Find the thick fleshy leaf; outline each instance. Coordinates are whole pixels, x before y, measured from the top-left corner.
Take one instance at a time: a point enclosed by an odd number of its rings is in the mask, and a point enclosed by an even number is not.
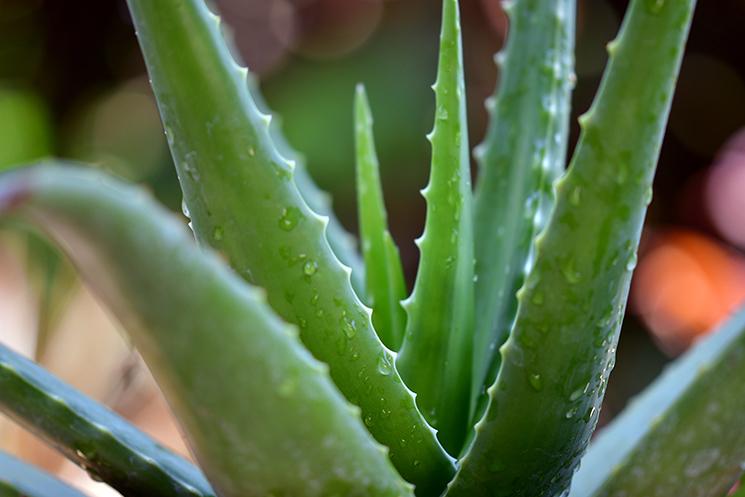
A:
[[[391,349],[396,350],[400,348],[403,337],[406,317],[401,301],[407,296],[401,261],[398,250],[389,232],[380,176],[372,129],[372,118],[364,87],[357,86],[355,102],[355,119],[357,190],[360,232],[367,277],[366,281],[367,295],[373,309],[372,319],[374,327],[382,341]]]
[[[287,141],[282,132],[281,117],[274,116],[269,127],[269,132],[274,143],[281,156],[294,163],[293,179],[304,200],[315,213],[328,218],[328,223],[326,227],[326,237],[332,250],[342,264],[348,266],[351,270],[351,282],[358,295],[365,301],[367,297],[365,291],[365,267],[357,251],[356,238],[346,231],[333,212],[331,196],[316,185],[307,169],[304,156],[293,148]],[[272,113],[264,98],[257,83],[249,72],[247,78],[250,92],[259,110],[266,115]]]
[[[397,362],[403,378],[417,394],[417,403],[431,424],[439,431],[438,437],[450,454],[458,454],[467,433],[473,345],[473,260],[472,201],[466,108],[459,6],[457,0],[443,0],[443,7],[438,74],[434,86],[436,105],[434,129],[428,137],[432,145],[432,163],[429,183],[422,193],[428,203],[424,233],[417,241],[421,256],[413,293],[404,304],[408,317],[405,337]]]
[[[105,482],[125,495],[208,497],[215,495],[201,472],[187,461],[165,449],[117,415],[59,380],[39,366],[0,345],[0,410],[54,447],[97,479]]]
[[[485,141],[474,150],[480,167],[474,198],[475,307],[473,398],[484,395],[486,387],[492,384],[498,371],[501,357],[497,352],[508,336],[517,308],[516,294],[531,266],[530,258],[535,236],[544,226],[553,205],[553,182],[563,172],[566,159],[573,67],[575,0],[523,0],[506,5],[510,21],[506,49],[495,57],[500,68],[497,93],[486,103],[490,118]]]
[[[742,465],[745,460],[745,419],[742,415],[742,407],[745,396],[745,309],[733,317],[718,330],[696,345],[670,367],[606,428],[602,430],[590,446],[572,483],[571,497],[617,497],[633,495],[655,497],[719,497],[726,494],[742,471]]]
[[[0,450],[0,497],[87,497],[82,493],[50,475],[5,453]]]
[[[202,0],[128,0],[182,186],[185,201],[198,242],[219,249],[240,276],[266,289],[268,302],[282,318],[299,326],[301,340],[314,356],[329,365],[331,377],[348,400],[361,407],[369,431],[392,451],[390,456],[399,472],[421,492],[440,492],[452,474],[452,463],[416,407],[413,395],[400,380],[392,354],[383,345],[372,327],[370,309],[362,304],[350,285],[349,269],[338,262],[325,237],[327,221],[311,210],[295,185],[292,164],[282,157],[273,141],[268,116],[260,113],[247,87],[246,71],[235,64],[223,39],[218,18],[208,11]]]
[[[100,297],[122,323],[155,376],[182,425],[199,462],[215,490],[223,497],[276,494],[299,496],[360,495],[400,496],[410,494],[410,489],[392,468],[384,449],[369,436],[356,408],[346,402],[328,377],[327,368],[312,357],[297,340],[296,330],[279,320],[266,303],[263,292],[250,287],[228,270],[214,254],[199,250],[181,223],[160,208],[144,193],[91,170],[47,166],[31,168],[0,177],[0,212],[13,213],[41,228],[62,247]]]
[[[610,60],[598,94],[590,111],[581,118],[582,134],[567,174],[556,183],[557,201],[546,228],[537,238],[535,264],[518,294],[518,312],[512,333],[501,350],[502,363],[496,383],[488,391],[490,400],[486,413],[476,426],[476,435],[447,494],[453,496],[506,495],[513,497],[556,496],[565,490],[594,429],[607,380],[615,359],[615,350],[647,204],[651,198],[651,185],[695,1],[661,2],[634,0],[630,5],[618,39],[609,45]]]

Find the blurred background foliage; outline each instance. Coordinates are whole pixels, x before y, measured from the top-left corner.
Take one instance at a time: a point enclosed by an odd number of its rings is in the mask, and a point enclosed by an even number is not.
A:
[[[333,195],[336,212],[351,232],[356,232],[352,128],[353,85],[364,81],[370,94],[392,234],[400,246],[409,285],[413,281],[418,255],[413,242],[423,228],[424,202],[418,194],[428,177],[429,147],[424,135],[431,129],[435,102],[429,87],[434,82],[440,5],[432,0],[217,0],[239,55],[257,75],[270,106],[281,115],[288,140],[305,155],[316,181]],[[671,359],[745,301],[745,53],[742,49],[745,3],[741,0],[699,1],[666,136],[624,328],[601,422],[607,421]],[[0,168],[52,155],[81,160],[144,185],[173,210],[179,211],[181,196],[124,0],[0,0]],[[65,261],[34,234],[17,229],[3,230],[0,248],[0,338],[144,427],[165,443],[186,452],[167,409],[144,367],[116,330],[116,326],[77,282]],[[487,118],[482,101],[492,92],[498,76],[492,57],[503,43],[509,25],[498,0],[461,0],[471,144],[478,144],[484,134]],[[605,44],[615,36],[627,2],[620,0],[578,0],[576,85],[571,140],[577,140],[576,117],[589,107],[606,61]],[[102,490],[8,422],[0,419],[0,444],[101,496]]]

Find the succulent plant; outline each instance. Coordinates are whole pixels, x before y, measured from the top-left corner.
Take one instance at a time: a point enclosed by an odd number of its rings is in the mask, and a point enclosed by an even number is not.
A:
[[[571,0],[519,0],[506,4],[511,25],[505,50],[495,58],[501,69],[498,90],[487,102],[490,119],[485,141],[474,150],[479,165],[477,186],[472,190],[458,1],[444,0],[435,111],[430,182],[422,192],[427,202],[425,233],[416,241],[422,255],[412,294],[407,297],[398,250],[388,231],[369,108],[363,86],[358,87],[354,106],[361,255],[270,115],[249,72],[235,61],[221,33],[219,18],[199,0],[128,0],[178,175],[193,235],[143,190],[82,166],[53,160],[0,175],[0,213],[32,224],[57,243],[126,329],[160,385],[186,435],[199,468],[159,446],[129,424],[8,349],[0,347],[0,409],[124,495],[253,496],[680,496],[724,496],[743,471],[745,437],[739,409],[745,396],[745,314],[737,314],[721,330],[692,348],[590,445],[611,368],[658,155],[695,0],[631,0],[619,36],[608,45],[609,62],[592,108],[580,118],[581,136],[565,173],[573,66],[575,2]],[[76,491],[4,454],[0,458],[0,488],[12,495],[46,496],[77,495]]]

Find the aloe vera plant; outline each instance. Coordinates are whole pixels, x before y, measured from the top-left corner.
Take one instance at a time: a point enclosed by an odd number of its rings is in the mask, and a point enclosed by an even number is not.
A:
[[[570,496],[680,495],[722,497],[740,475],[745,453],[745,437],[738,406],[745,397],[745,320],[742,314],[694,348],[596,441],[590,444],[614,355],[653,177],[695,0],[631,0],[619,37],[608,45],[609,63],[593,106],[582,118],[580,141],[564,173],[572,77],[575,4],[573,0],[521,0],[505,5],[511,21],[497,92],[487,102],[491,120],[485,141],[474,150],[480,166],[475,190],[471,184],[458,0],[443,0],[440,56],[436,82],[430,182],[424,190],[428,217],[419,245],[421,259],[412,294],[407,297],[400,257],[388,230],[370,109],[362,86],[358,87],[354,107],[361,256],[333,216],[330,205],[286,143],[246,69],[233,60],[216,16],[199,0],[128,0],[178,175],[193,235],[141,190],[79,165],[54,160],[0,175],[0,214],[35,225],[62,248],[81,274],[122,323],[153,372],[182,427],[200,469],[159,446],[124,421],[5,348],[0,348],[0,409],[124,495],[267,496]],[[0,459],[0,485],[12,495],[76,495],[74,491],[4,455]],[[724,400],[712,387],[719,381],[732,394]]]

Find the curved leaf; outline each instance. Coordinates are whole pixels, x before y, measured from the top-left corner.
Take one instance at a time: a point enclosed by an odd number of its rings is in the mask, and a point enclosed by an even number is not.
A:
[[[180,223],[141,192],[94,171],[75,168],[38,167],[0,177],[0,211],[10,211],[42,228],[61,245],[83,276],[124,325],[158,381],[187,434],[199,462],[217,493],[224,497],[277,494],[299,496],[398,496],[412,493],[388,461],[384,449],[369,436],[356,410],[345,401],[328,377],[327,368],[313,359],[298,341],[296,331],[278,319],[266,303],[262,292],[247,286],[210,253],[199,250]]]
[[[73,389],[37,365],[0,345],[0,410],[56,448],[97,479],[105,482],[125,495],[211,497],[215,495],[201,472],[187,461],[165,449],[117,415]]]
[[[671,366],[607,427],[601,431],[590,446],[572,483],[571,497],[618,497],[630,495],[657,497],[718,497],[726,494],[742,471],[742,465],[745,460],[745,420],[742,415],[742,400],[745,396],[745,310],[742,310],[715,332],[701,341]]]
[[[441,492],[453,472],[452,464],[418,410],[411,392],[403,385],[393,365],[393,355],[383,346],[372,327],[370,310],[361,303],[350,285],[349,269],[340,264],[325,238],[326,221],[310,209],[294,184],[292,165],[280,155],[272,139],[268,116],[260,114],[247,87],[246,70],[235,65],[220,31],[218,18],[208,11],[202,0],[128,0],[170,144],[197,240],[222,252],[239,275],[266,289],[269,304],[287,321],[299,325],[301,340],[314,356],[329,365],[331,377],[348,400],[361,407],[369,431],[392,451],[390,456],[399,472],[422,492]]]
[[[537,237],[535,265],[518,294],[518,312],[511,336],[501,349],[502,365],[496,382],[489,390],[489,407],[477,425],[475,438],[447,494],[451,496],[507,495],[514,497],[554,496],[567,489],[572,475],[596,425],[599,408],[615,358],[615,350],[646,208],[651,198],[651,185],[695,1],[661,2],[634,0],[630,5],[618,39],[609,45],[610,59],[601,87],[590,111],[581,118],[582,134],[567,174],[556,185],[557,201],[546,229]]]
[[[331,196],[316,185],[307,169],[304,156],[292,148],[282,133],[280,117],[274,116],[268,128],[273,142],[281,156],[294,163],[293,179],[299,191],[311,210],[320,215],[328,218],[325,235],[329,243],[330,247],[341,263],[351,268],[351,283],[358,295],[367,298],[365,291],[365,267],[357,251],[356,241],[355,237],[346,231],[333,212]],[[258,108],[263,114],[272,114],[265,101],[255,80],[248,73],[247,78],[249,89]]]

